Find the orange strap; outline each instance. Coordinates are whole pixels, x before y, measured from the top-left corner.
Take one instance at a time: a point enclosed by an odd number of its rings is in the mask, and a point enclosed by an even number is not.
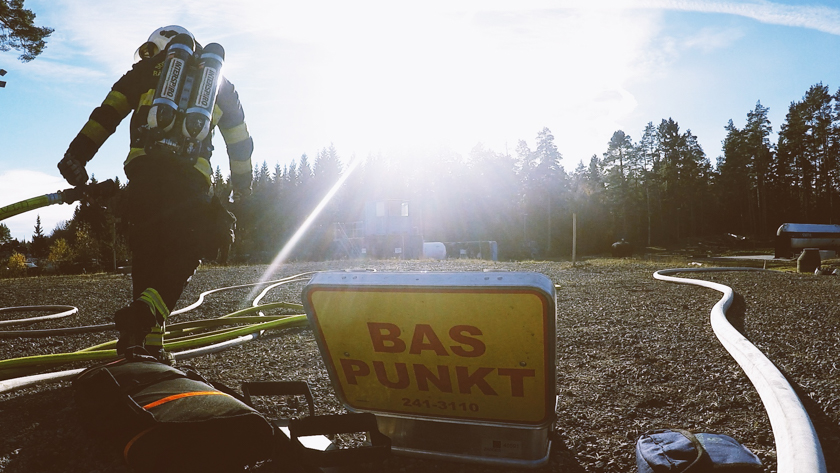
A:
[[[128,465],[128,457],[129,451],[133,444],[141,437],[145,434],[154,429],[157,426],[153,426],[149,428],[140,432],[127,443],[124,449],[124,459]]]
[[[177,394],[163,398],[143,406],[144,411],[168,402],[187,397],[202,395],[226,395],[228,394],[217,391],[201,391],[199,392],[190,392]],[[126,445],[124,449],[124,457],[127,463],[128,461],[128,456],[130,449],[137,440],[150,431],[156,428],[158,426],[153,426],[142,431],[132,438]]]
[[[143,409],[148,410],[150,409],[168,402],[187,397],[203,395],[223,395],[227,396],[227,394],[217,391],[202,391],[200,392],[191,392],[181,393],[169,396],[158,400],[144,406],[143,405]]]

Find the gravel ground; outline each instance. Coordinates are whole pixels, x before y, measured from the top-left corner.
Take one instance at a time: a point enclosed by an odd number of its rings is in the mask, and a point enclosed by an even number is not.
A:
[[[674,427],[729,434],[758,454],[768,472],[777,471],[773,435],[759,398],[750,381],[715,338],[708,321],[710,309],[721,296],[713,290],[653,280],[652,272],[667,267],[680,267],[686,263],[627,260],[590,260],[573,267],[568,263],[498,263],[460,260],[443,262],[393,261],[363,263],[380,271],[471,271],[492,270],[533,271],[547,275],[557,286],[557,389],[559,400],[549,465],[537,471],[568,472],[635,472],[634,442],[641,433],[660,428]],[[840,311],[836,303],[840,277],[790,273],[727,273],[695,275],[733,287],[737,296],[728,318],[789,377],[809,412],[823,445],[829,473],[840,473],[840,331]],[[126,472],[119,455],[103,446],[79,424],[69,381],[0,394],[0,472]],[[289,329],[276,338],[258,341],[220,353],[188,361],[205,376],[233,386],[252,379],[305,380],[311,385],[319,414],[342,412],[310,329]],[[97,275],[0,279],[0,307],[63,304],[79,307],[79,314],[70,319],[42,322],[27,328],[36,329],[105,323],[130,298],[130,278],[125,275]],[[37,339],[3,339],[0,348],[1,359],[74,351],[115,338],[112,332]],[[201,267],[181,299],[181,307],[193,302],[202,291],[258,281],[267,266],[234,267]],[[177,319],[213,318],[250,305],[249,288],[212,294],[203,305]],[[483,466],[394,457],[376,471],[401,472],[452,471],[469,473],[502,470]],[[270,276],[274,279],[306,272],[360,267],[360,262],[287,263]],[[299,302],[304,281],[277,287],[264,301]],[[264,401],[263,408],[271,414],[283,414],[285,406]],[[0,319],[31,317],[31,313],[1,312]],[[270,461],[251,470],[278,471]]]

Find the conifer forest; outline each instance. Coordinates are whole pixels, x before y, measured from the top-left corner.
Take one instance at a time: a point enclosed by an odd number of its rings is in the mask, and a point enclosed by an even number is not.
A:
[[[412,232],[428,242],[496,241],[500,260],[568,257],[572,250],[573,214],[576,218],[578,255],[608,253],[611,243],[623,239],[638,248],[675,245],[694,239],[727,233],[768,242],[782,223],[839,223],[840,202],[840,94],[819,82],[790,104],[785,120],[775,130],[768,118],[768,109],[759,102],[742,118],[728,120],[721,154],[713,163],[689,128],[672,117],[650,122],[641,130],[616,130],[600,152],[578,162],[574,169],[565,169],[554,137],[564,130],[538,129],[532,139],[520,140],[512,150],[501,152],[476,144],[466,157],[444,150],[406,156],[372,155],[357,166],[350,166],[356,157],[344,156],[332,145],[283,166],[266,162],[255,163],[252,195],[237,205],[229,204],[230,182],[217,166],[211,189],[237,217],[237,235],[229,259],[234,262],[270,262],[309,217],[308,229],[286,258],[292,261],[346,258],[334,244],[336,223],[352,224],[363,219],[365,204],[374,201],[396,200],[410,204]],[[130,262],[123,223],[118,217],[118,195],[111,202],[81,203],[71,219],[48,233],[38,223],[30,241],[13,240],[0,223],[0,259],[6,260],[13,253],[66,262],[97,264],[105,269]],[[349,175],[317,214],[313,212],[345,173]],[[220,149],[213,160],[227,159]]]

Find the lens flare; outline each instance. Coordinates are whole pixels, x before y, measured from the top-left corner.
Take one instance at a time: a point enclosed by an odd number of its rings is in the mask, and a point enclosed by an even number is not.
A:
[[[327,193],[280,251],[260,278],[259,282],[262,283],[270,279],[272,275],[283,262],[287,259],[289,255],[309,229],[322,211],[335,195],[344,183],[358,166],[361,161],[360,159],[353,159],[346,170]],[[255,287],[248,296],[247,300],[252,299],[259,288]]]

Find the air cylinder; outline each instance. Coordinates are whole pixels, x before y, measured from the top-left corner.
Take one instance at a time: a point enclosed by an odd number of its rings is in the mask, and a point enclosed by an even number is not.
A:
[[[182,129],[183,135],[188,138],[200,141],[207,137],[211,129],[212,115],[220,81],[225,52],[222,46],[216,43],[211,43],[205,47],[199,59],[197,75],[198,82],[193,84],[191,96]]]
[[[187,34],[178,34],[168,45],[161,73],[147,120],[149,128],[153,130],[157,129],[167,131],[171,130],[176,120],[178,112],[178,105],[188,70],[189,62],[192,58],[194,47],[194,40]]]

